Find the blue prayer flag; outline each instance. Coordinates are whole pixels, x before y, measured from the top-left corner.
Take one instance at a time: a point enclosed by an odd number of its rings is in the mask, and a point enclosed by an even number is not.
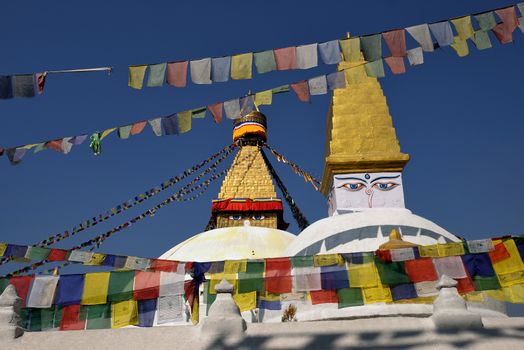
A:
[[[478,254],[473,254],[465,255],[461,256],[464,265],[469,273],[471,277],[479,276],[484,277],[490,277],[495,275],[488,253],[482,253]]]
[[[226,57],[212,58],[212,62],[211,75],[213,82],[225,82],[229,80],[230,69],[231,61],[231,56]]]
[[[165,135],[175,135],[178,133],[177,122],[177,116],[176,114],[171,116],[166,117],[162,117],[161,120],[162,129]]]
[[[401,284],[394,286],[390,286],[393,301],[395,301],[405,299],[413,299],[418,297],[416,290],[413,284]]]
[[[347,288],[349,287],[348,274],[347,270],[346,270],[345,266],[340,266],[334,265],[336,266],[325,266],[321,267],[321,280],[322,290],[331,290]]]
[[[274,310],[281,310],[281,302],[279,301],[272,301],[258,300],[257,303],[257,308],[261,309]]]
[[[341,60],[341,55],[340,48],[338,40],[332,40],[318,45],[319,51],[320,51],[320,55],[322,59],[325,64],[338,64]]]
[[[127,257],[123,256],[114,255],[108,254],[104,260],[102,265],[111,266],[117,268],[121,268],[125,267],[125,264],[127,260]]]
[[[327,79],[329,90],[333,90],[337,88],[345,88],[346,85],[345,80],[345,76],[343,71],[339,71],[341,72],[335,72],[328,75],[327,74]]]
[[[4,253],[4,256],[9,257],[21,257],[21,258],[25,257],[28,248],[29,247],[20,245],[12,244],[8,244],[8,245]]]
[[[0,76],[0,99],[8,99],[13,97],[11,77],[9,76]]]
[[[82,297],[84,282],[84,274],[75,274],[71,275],[64,275],[60,276],[56,290],[55,299],[55,304],[61,306],[69,305],[80,304]]]
[[[454,43],[454,38],[451,26],[448,21],[441,22],[429,24],[430,29],[436,39],[439,46],[441,47],[448,46]]]
[[[156,310],[157,306],[157,299],[150,299],[146,300],[138,300],[138,311],[139,327],[152,327],[153,325]]]

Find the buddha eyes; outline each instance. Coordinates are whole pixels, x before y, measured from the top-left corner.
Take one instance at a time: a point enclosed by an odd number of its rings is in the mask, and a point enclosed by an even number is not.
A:
[[[363,189],[364,188],[366,188],[366,184],[358,182],[356,183],[352,183],[348,182],[341,185],[336,188],[342,188],[349,191],[353,192],[357,192]],[[370,186],[375,189],[377,189],[383,191],[389,191],[399,186],[399,184],[394,182],[378,182]]]
[[[260,214],[256,214],[249,217],[245,217],[245,219],[250,219],[259,221],[265,219],[265,216]],[[243,219],[243,216],[241,215],[231,215],[230,214],[229,219],[233,221],[238,221]]]
[[[399,184],[394,182],[386,182],[384,183],[377,183],[373,184],[373,187],[382,191],[389,191],[399,186]]]
[[[345,183],[341,185],[336,188],[344,188],[344,189],[352,192],[356,192],[361,190],[361,189],[365,188],[365,184],[361,183]]]
[[[240,215],[233,215],[229,216],[229,219],[234,221],[238,221],[242,219],[242,216]]]
[[[256,220],[262,220],[266,217],[264,215],[256,214],[257,215],[253,215],[251,218],[251,219]]]

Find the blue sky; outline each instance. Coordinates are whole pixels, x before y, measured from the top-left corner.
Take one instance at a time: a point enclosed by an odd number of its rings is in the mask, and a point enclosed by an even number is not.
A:
[[[55,1],[51,3],[19,1],[0,4],[4,29],[0,74],[28,73],[55,69],[115,66],[113,74],[98,73],[49,76],[43,97],[0,101],[1,118],[0,141],[1,146],[14,146],[104,129],[237,97],[250,90],[257,91],[331,72],[337,67],[324,65],[305,71],[273,72],[242,81],[177,89],[168,86],[137,91],[127,87],[127,65],[220,56],[344,38],[346,32],[363,35],[454,17],[512,4],[508,1],[441,1],[422,4],[416,1],[314,1],[214,2],[135,1],[113,2],[92,0],[88,2]],[[425,65],[409,67],[407,74],[394,76],[388,70],[381,82],[403,152],[413,157],[404,171],[405,205],[417,214],[434,221],[451,232],[472,239],[524,233],[522,218],[524,188],[519,177],[524,171],[521,152],[524,148],[522,102],[524,35],[516,29],[513,44],[500,45],[492,35],[493,49],[478,51],[470,44],[471,55],[460,59],[450,47],[425,55]],[[65,156],[50,150],[26,156],[22,164],[13,168],[4,156],[0,161],[0,240],[22,244],[34,243],[54,233],[61,232],[183,171],[231,142],[231,123],[216,125],[209,118],[194,121],[192,132],[181,136],[155,137],[148,127],[141,135],[122,141],[114,134],[104,141],[102,156],[94,157],[86,143]],[[323,167],[326,117],[330,96],[313,97],[311,104],[300,103],[292,93],[275,96],[273,105],[262,109],[269,119],[269,144],[320,179]],[[105,243],[100,251],[150,257],[157,256],[188,237],[203,230],[210,216],[210,201],[217,195],[220,181],[197,201],[171,204],[154,216],[116,235]],[[273,163],[306,217],[312,222],[327,216],[325,199],[282,164]],[[168,192],[133,210],[61,244],[64,248],[99,234],[164,199]],[[287,209],[286,216],[293,234],[299,231]]]

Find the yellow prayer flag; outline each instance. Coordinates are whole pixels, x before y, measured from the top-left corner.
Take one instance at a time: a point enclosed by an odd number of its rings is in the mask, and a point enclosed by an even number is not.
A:
[[[374,263],[368,263],[366,264],[351,264],[347,265],[350,286],[353,288],[376,287],[379,283],[378,272]]]
[[[233,298],[240,310],[240,312],[248,311],[256,308],[256,291],[252,291],[254,292],[234,294]]]
[[[418,247],[420,256],[423,257],[439,257],[438,247],[437,244],[433,244],[435,245],[420,246]]]
[[[243,259],[245,260],[229,260],[225,261],[224,266],[224,273],[228,275],[231,274],[235,274],[238,272],[245,272],[247,267],[247,260]]]
[[[502,286],[507,285],[506,283],[515,279],[513,278],[508,281],[504,281],[506,284],[502,284],[501,277],[502,276],[524,270],[524,264],[521,258],[517,247],[513,239],[507,239],[503,243],[510,256],[511,257],[492,264]]]
[[[108,285],[109,284],[110,272],[100,272],[96,273],[86,273],[81,305],[92,305],[105,304],[107,299]]]
[[[209,285],[209,293],[212,294],[216,294],[215,290],[215,286],[218,284],[225,278],[228,282],[234,286],[234,290],[235,294],[238,289],[238,285],[236,277],[236,274],[215,273],[217,274],[210,274],[209,277],[210,280]]]
[[[315,255],[313,258],[314,266],[320,267],[322,266],[341,265],[345,262],[339,254],[323,254],[321,255]]]
[[[192,310],[191,316],[191,320],[193,325],[197,325],[199,322],[199,302],[198,298],[194,300]]]
[[[140,66],[130,66],[129,69],[129,75],[128,86],[135,89],[142,89],[143,85],[143,82],[145,74],[147,67],[147,65],[144,65]]]
[[[404,299],[393,301],[397,304],[433,304],[436,298],[437,297],[431,296],[429,297],[419,297],[411,299]]]
[[[19,148],[25,149],[29,150],[39,145],[40,144],[30,144],[20,147]]]
[[[486,295],[487,296],[493,299],[500,301],[506,301],[505,293],[504,293],[503,289],[498,289],[496,290],[489,290],[485,291]]]
[[[350,38],[349,41],[349,61],[352,62],[357,62],[361,60],[363,58],[361,54],[360,45],[360,40],[359,36],[354,38]]]
[[[379,282],[377,286],[368,288],[362,288],[363,295],[364,299],[364,303],[367,304],[382,302],[392,302],[392,296],[390,288],[388,286],[384,286]]]
[[[178,129],[178,133],[182,134],[187,132],[191,130],[192,126],[192,111],[190,110],[186,110],[188,111],[178,112],[177,115]]]
[[[255,98],[255,103],[257,106],[264,105],[271,105],[272,103],[272,89],[256,93]]]
[[[509,273],[501,274],[497,274],[498,279],[501,286],[505,287],[507,286],[511,286],[517,284],[524,284],[524,270],[520,270],[522,271],[518,271]]]
[[[449,242],[451,243],[441,244],[437,244],[438,254],[442,257],[460,255],[464,255],[465,253],[464,246],[462,242]]]
[[[275,294],[265,291],[260,293],[260,299],[266,301],[280,301],[280,294]]]
[[[112,328],[119,328],[130,325],[138,325],[138,313],[137,302],[134,300],[127,300],[125,301],[117,302],[112,304]]]
[[[7,244],[3,243],[0,243],[0,256],[3,256],[7,248]]]
[[[474,35],[474,30],[472,26],[471,19],[472,18],[468,15],[460,18],[452,19],[451,21],[455,27],[459,37],[464,40],[466,40],[473,37]]]
[[[231,65],[231,77],[233,80],[248,79],[252,79],[252,67],[253,53],[246,53],[232,56]]]
[[[466,301],[473,302],[484,302],[484,293],[482,292],[472,292],[465,295],[465,297]]]
[[[459,57],[464,57],[468,55],[469,55],[469,49],[468,44],[466,40],[459,37],[460,36],[455,36],[454,39],[454,43],[450,45],[452,46],[452,47],[456,52]]]
[[[103,131],[101,135],[100,140],[101,141],[110,134],[118,128],[114,127],[112,128],[110,128]]]
[[[102,264],[106,256],[105,254],[95,253],[94,253],[90,260],[84,265],[90,265],[97,266]]]
[[[518,285],[513,285],[509,287],[504,287],[503,290],[506,302],[507,301],[513,303],[524,303],[524,284],[516,284]]]

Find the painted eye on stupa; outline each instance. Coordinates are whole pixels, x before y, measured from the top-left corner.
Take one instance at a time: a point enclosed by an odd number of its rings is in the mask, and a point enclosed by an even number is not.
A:
[[[359,191],[364,188],[365,188],[365,184],[361,183],[345,183],[341,185],[336,188],[343,188],[349,191],[355,192]]]
[[[234,221],[238,221],[242,219],[242,216],[240,215],[231,215],[230,214],[229,219]]]
[[[399,184],[394,182],[387,182],[385,183],[377,183],[373,184],[373,187],[382,191],[389,191],[399,186]]]
[[[251,219],[256,220],[262,220],[266,217],[264,215],[256,214],[252,216]]]

